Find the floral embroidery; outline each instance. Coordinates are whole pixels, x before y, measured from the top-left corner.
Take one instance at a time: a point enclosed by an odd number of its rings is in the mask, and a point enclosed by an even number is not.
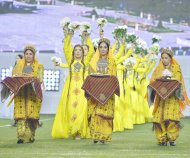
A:
[[[72,118],[72,121],[75,121],[77,117],[77,115],[75,113]]]
[[[78,102],[76,101],[73,103],[73,107],[76,108],[78,104]]]
[[[73,91],[73,92],[75,95],[79,95],[80,94],[80,90],[77,88],[76,87]]]

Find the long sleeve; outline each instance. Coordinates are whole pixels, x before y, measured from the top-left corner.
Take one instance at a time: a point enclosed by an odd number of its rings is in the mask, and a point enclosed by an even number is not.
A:
[[[125,70],[127,68],[123,65],[119,64],[118,66],[117,64],[117,70]]]
[[[141,63],[147,61],[148,59],[148,57],[147,56],[139,58],[135,53],[134,56],[134,57],[137,62],[137,63]]]
[[[116,63],[117,65],[121,63],[126,59],[130,57],[133,52],[132,48],[131,50],[130,48],[125,55],[116,60]]]
[[[73,48],[71,42],[72,35],[71,37],[71,35],[67,35],[64,39],[64,45],[63,49],[65,56],[65,57],[67,61],[67,63],[70,63],[72,58],[72,54]]]
[[[119,42],[115,41],[111,49],[111,52],[115,53],[114,52],[116,51],[117,43]]]
[[[138,73],[146,73],[148,69],[148,68],[147,64],[145,67],[139,67],[135,68],[135,71]]]
[[[123,55],[125,48],[126,45],[125,44],[121,44],[121,45],[116,55],[115,54],[115,59],[117,62],[117,58],[118,59]]]
[[[69,68],[69,65],[66,63],[61,63],[59,66],[62,68]]]
[[[89,50],[84,60],[85,65],[88,65],[94,53],[94,47],[92,41],[90,37],[88,37],[85,42],[89,47]]]
[[[154,67],[156,63],[156,61],[152,61],[149,66],[148,71],[147,69],[147,74],[151,73],[150,72]]]

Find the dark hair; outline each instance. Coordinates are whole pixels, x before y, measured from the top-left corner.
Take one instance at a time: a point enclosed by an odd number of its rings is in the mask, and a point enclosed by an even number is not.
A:
[[[17,57],[18,56],[21,60],[23,57],[23,55],[19,54],[15,57]],[[14,66],[15,67],[17,63],[17,62],[16,60]]]
[[[105,43],[106,44],[108,48],[108,52],[107,53],[109,52],[109,44],[107,42],[103,41],[101,42],[99,42],[98,46],[98,50],[100,48],[100,44],[103,43]]]
[[[23,55],[19,54],[17,55],[21,60],[23,57]]]

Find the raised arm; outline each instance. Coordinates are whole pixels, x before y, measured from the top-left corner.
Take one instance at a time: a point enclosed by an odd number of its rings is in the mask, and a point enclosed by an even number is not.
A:
[[[89,64],[92,57],[94,53],[94,47],[91,39],[89,36],[85,38],[85,43],[89,46],[89,50],[84,60],[85,65],[88,65]]]
[[[121,63],[126,59],[130,57],[133,52],[133,49],[129,48],[131,49],[128,49],[127,53],[123,56],[118,59],[116,59],[116,63],[117,65]]]
[[[140,64],[138,66],[133,69],[138,73],[142,74],[143,72],[143,74],[147,72],[149,67],[148,64],[142,64],[144,65]]]
[[[116,61],[123,55],[125,50],[125,45],[126,47],[125,43],[122,43],[116,55],[115,54],[115,59]]]
[[[116,50],[116,46],[117,48],[118,41],[116,40],[113,45],[111,49],[112,50],[110,51],[114,53]]]
[[[146,73],[149,74],[150,72],[154,67],[156,63],[156,61],[151,61],[149,65],[149,68],[148,68]]]
[[[72,35],[70,34],[66,35],[66,37],[64,39],[64,45],[63,49],[67,63],[70,63],[72,58],[72,54],[73,48],[71,42]]]
[[[69,65],[66,63],[61,63],[59,66],[59,67],[64,68],[69,68]]]
[[[125,70],[127,68],[125,66],[120,64],[121,65],[117,65],[117,70]]]

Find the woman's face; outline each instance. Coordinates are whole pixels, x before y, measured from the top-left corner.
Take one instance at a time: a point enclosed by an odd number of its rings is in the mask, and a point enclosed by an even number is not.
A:
[[[32,63],[34,60],[34,55],[32,51],[31,50],[27,50],[24,54],[25,60],[27,63]]]
[[[82,56],[83,52],[82,48],[77,46],[76,48],[75,46],[74,52],[74,56],[76,59],[80,59]]]
[[[103,43],[100,43],[99,47],[99,51],[101,56],[104,56],[108,54],[108,47],[106,43],[105,42],[101,42]]]
[[[168,54],[164,53],[161,55],[161,59],[164,66],[168,66],[169,65],[171,61],[171,58]]]
[[[85,45],[82,46],[84,50],[84,56],[86,56],[89,50],[87,46]]]

